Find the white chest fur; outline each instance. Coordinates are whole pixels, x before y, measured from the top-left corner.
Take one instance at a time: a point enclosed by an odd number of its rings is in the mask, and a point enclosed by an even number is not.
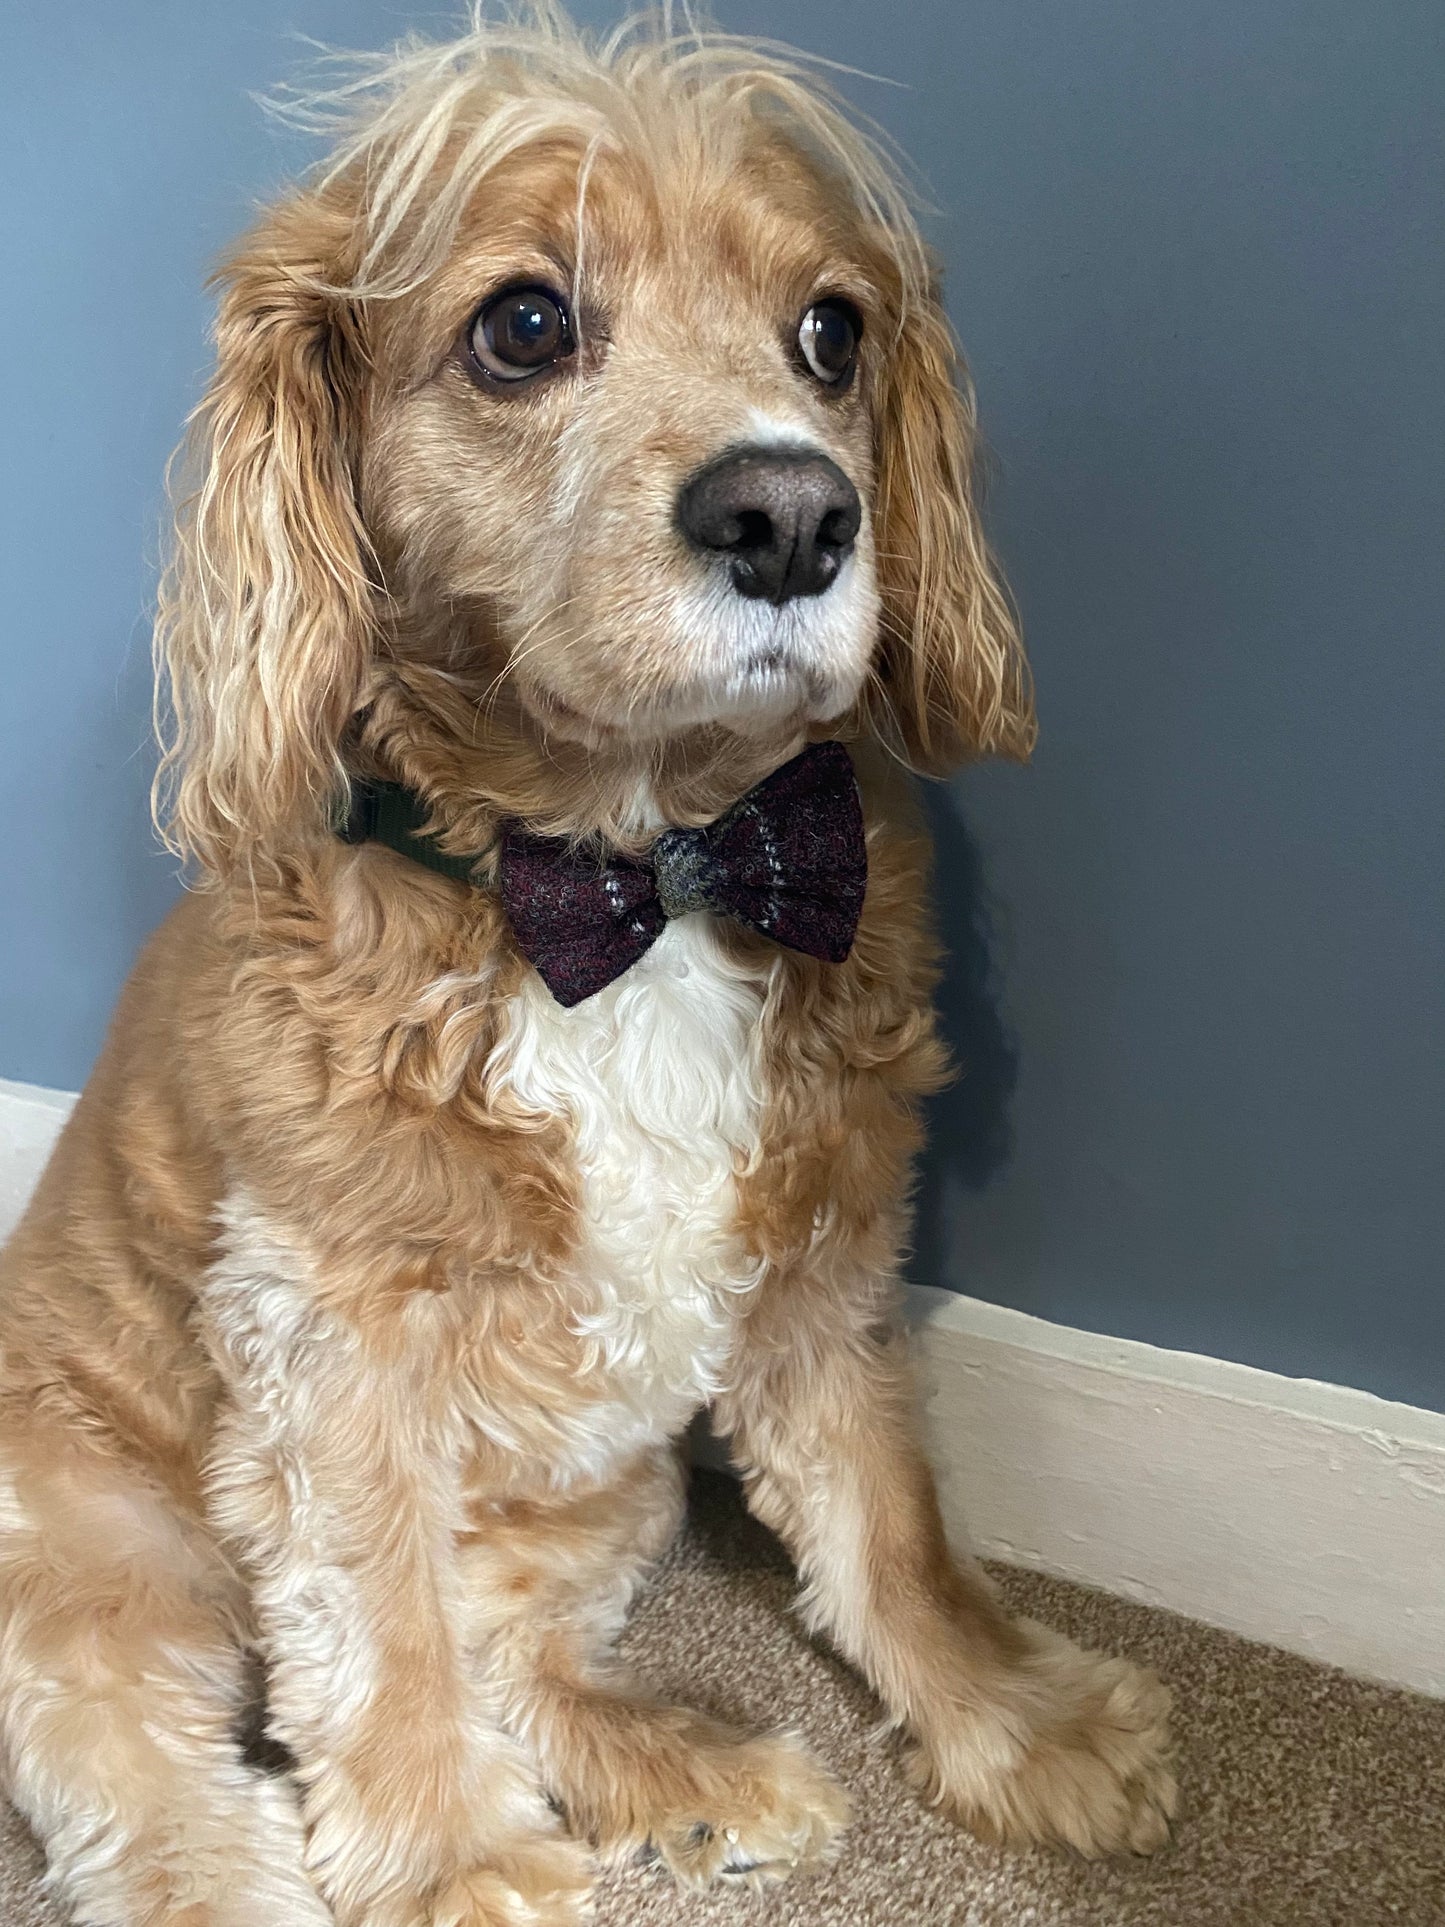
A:
[[[606,989],[570,1010],[558,1005],[535,977],[514,998],[489,1077],[536,1112],[564,1115],[572,1125],[581,1180],[584,1226],[572,1286],[580,1370],[606,1377],[604,1404],[578,1412],[577,1468],[677,1429],[717,1389],[730,1349],[740,1297],[756,1283],[758,1272],[736,1231],[736,1175],[757,1153],[760,1101],[756,1040],[764,991],[756,975],[726,961],[711,918],[693,914],[670,923],[645,958]]]

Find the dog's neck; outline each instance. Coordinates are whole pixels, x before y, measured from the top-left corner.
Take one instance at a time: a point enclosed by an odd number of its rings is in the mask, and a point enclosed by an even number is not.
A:
[[[483,702],[465,679],[417,660],[391,660],[379,668],[349,756],[357,774],[401,784],[416,794],[445,828],[443,846],[456,851],[483,850],[493,842],[501,819],[518,819],[545,836],[596,836],[620,850],[641,851],[663,827],[708,824],[804,745],[809,733],[801,722],[789,721],[758,735],[737,734],[718,727],[695,728],[662,741],[586,744],[552,732],[504,685],[493,688]]]

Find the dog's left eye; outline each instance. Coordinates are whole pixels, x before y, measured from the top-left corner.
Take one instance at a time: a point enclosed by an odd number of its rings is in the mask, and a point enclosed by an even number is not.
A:
[[[830,385],[837,385],[846,381],[853,371],[862,330],[862,318],[850,302],[831,297],[813,304],[803,315],[798,332],[798,346],[806,366],[818,380]]]
[[[517,382],[541,373],[574,352],[574,346],[566,307],[562,297],[543,287],[525,287],[506,289],[490,298],[476,314],[467,335],[471,359],[485,375],[497,381]]]

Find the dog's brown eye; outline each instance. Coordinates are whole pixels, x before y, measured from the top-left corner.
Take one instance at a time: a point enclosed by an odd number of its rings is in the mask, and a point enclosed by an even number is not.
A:
[[[861,317],[851,303],[838,299],[828,299],[813,304],[803,315],[798,334],[799,349],[808,368],[815,377],[826,384],[835,385],[845,381],[852,374],[862,330]]]
[[[519,381],[540,373],[574,352],[567,312],[561,297],[543,288],[525,287],[505,290],[489,299],[472,322],[468,339],[471,357],[486,376],[499,381]]]

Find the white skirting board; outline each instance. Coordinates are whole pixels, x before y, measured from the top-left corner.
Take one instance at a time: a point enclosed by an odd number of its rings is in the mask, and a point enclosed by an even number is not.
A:
[[[1445,1696],[1445,1417],[1356,1391],[1073,1330],[944,1291],[913,1289],[908,1304],[919,1368],[926,1435],[950,1529],[982,1555],[1040,1569],[1175,1611],[1364,1675]],[[74,1097],[0,1079],[0,1237],[18,1215]]]
[[[927,1440],[949,1526],[981,1554],[1071,1578],[1378,1679],[1445,1697],[1445,1417],[1354,1390],[1074,1330],[944,1291],[913,1289],[909,1303],[922,1385]]]
[[[76,1100],[75,1094],[0,1079],[0,1241],[5,1238],[21,1215],[53,1145]]]

